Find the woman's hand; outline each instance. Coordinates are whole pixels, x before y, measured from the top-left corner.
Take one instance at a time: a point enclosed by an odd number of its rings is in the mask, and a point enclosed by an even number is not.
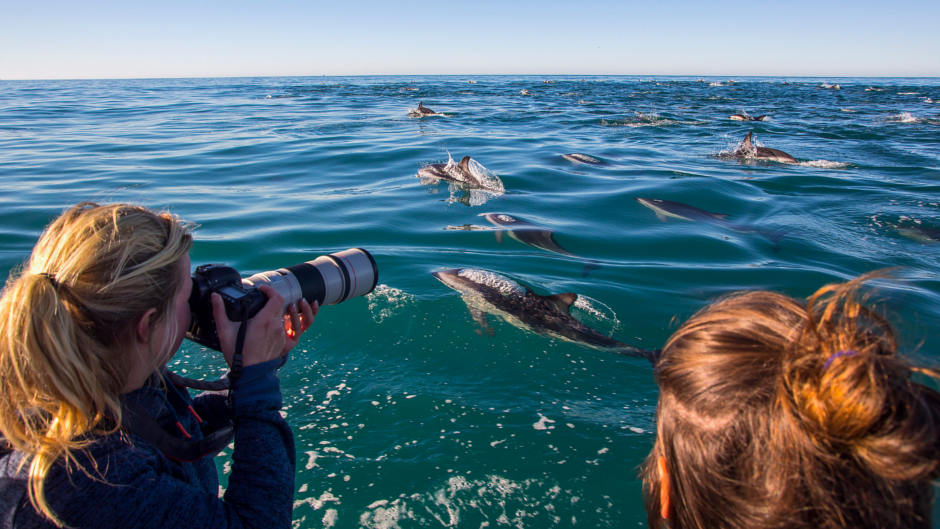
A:
[[[315,302],[314,307],[302,299],[299,313],[295,306],[291,306],[288,315],[282,312],[284,300],[274,289],[267,285],[262,285],[258,288],[268,297],[267,302],[257,314],[245,323],[247,325],[242,353],[242,366],[249,366],[282,357],[298,343],[300,335],[311,325],[318,308]],[[213,292],[211,298],[212,308],[221,347],[226,362],[231,366],[239,326],[242,322],[233,322],[228,319],[221,296]]]
[[[283,315],[283,323],[286,336],[285,347],[282,354],[286,355],[298,343],[301,335],[311,326],[316,315],[319,309],[319,304],[315,300],[313,305],[307,302],[305,298],[301,298],[299,303],[300,311],[298,312],[297,304],[290,305],[288,314]]]

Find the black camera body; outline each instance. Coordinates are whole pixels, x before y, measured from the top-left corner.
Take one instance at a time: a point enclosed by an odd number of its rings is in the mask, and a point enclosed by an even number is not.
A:
[[[189,302],[192,318],[187,337],[196,342],[216,350],[220,348],[211,302],[211,293],[217,293],[221,296],[225,306],[226,314],[231,321],[246,321],[255,315],[266,303],[266,296],[259,290],[253,287],[247,288],[243,285],[241,275],[234,268],[219,264],[207,264],[197,267],[192,277],[193,287]]]
[[[197,267],[192,277],[193,287],[189,302],[192,316],[187,338],[212,349],[221,350],[211,304],[211,293],[218,293],[222,298],[228,319],[232,321],[248,321],[267,303],[267,296],[256,287],[262,284],[268,284],[284,298],[284,310],[302,298],[321,305],[334,304],[371,292],[378,283],[378,271],[373,257],[365,249],[353,248],[340,252],[321,256],[313,260],[288,267],[259,273],[243,279],[237,270],[228,266],[217,264],[208,264]]]

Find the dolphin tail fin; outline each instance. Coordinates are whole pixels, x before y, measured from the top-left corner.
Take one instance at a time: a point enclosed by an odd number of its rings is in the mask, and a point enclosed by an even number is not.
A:
[[[655,367],[658,362],[661,351],[660,349],[652,350],[648,350],[628,345],[624,345],[626,346],[616,349],[616,353],[626,356],[645,358]]]
[[[577,298],[577,294],[568,292],[570,293],[564,293],[553,295],[544,296],[543,298],[556,306],[561,312],[568,312],[571,306]]]
[[[587,262],[582,269],[581,274],[582,277],[587,277],[590,272],[597,269],[601,268],[601,265],[593,262]]]
[[[498,244],[502,244],[503,238],[503,230],[498,230],[493,233]]]

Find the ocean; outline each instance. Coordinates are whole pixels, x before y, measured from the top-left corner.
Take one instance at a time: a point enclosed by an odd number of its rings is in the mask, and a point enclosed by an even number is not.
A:
[[[572,313],[592,329],[638,347],[657,349],[687,316],[725,293],[741,289],[770,289],[805,298],[820,286],[892,266],[894,279],[875,281],[871,300],[897,324],[904,353],[919,363],[938,365],[940,351],[940,79],[497,76],[428,76],[26,81],[0,81],[0,271],[5,276],[26,258],[43,227],[65,208],[80,201],[128,201],[171,211],[196,224],[192,264],[225,263],[247,274],[286,266],[353,246],[370,250],[379,267],[379,286],[369,295],[324,308],[281,372],[286,416],[297,437],[297,466],[294,523],[297,528],[522,527],[643,527],[646,522],[637,470],[654,441],[657,392],[649,362],[531,332],[491,315],[484,333],[461,297],[430,274],[451,268],[473,268],[499,274],[540,294],[578,293]],[[499,185],[483,191],[416,177],[422,166],[472,156],[474,171]],[[482,213],[511,215],[551,231],[564,253],[547,251],[498,234]],[[217,377],[225,368],[218,354],[186,341],[171,365],[188,376]],[[785,151],[800,163],[792,164],[728,158],[751,130],[756,144]],[[676,201],[708,212],[691,220],[657,215],[636,198]],[[217,462],[224,482],[231,468],[228,449]],[[420,101],[439,115],[409,117]],[[575,163],[562,156],[585,153],[600,163]],[[733,121],[734,113],[769,116],[765,121]]]

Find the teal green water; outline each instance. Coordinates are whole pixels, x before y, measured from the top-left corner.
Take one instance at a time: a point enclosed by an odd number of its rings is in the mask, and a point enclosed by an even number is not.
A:
[[[821,285],[884,267],[899,267],[896,281],[879,283],[875,298],[900,327],[905,353],[936,365],[940,343],[940,242],[940,82],[936,79],[720,79],[609,77],[363,77],[164,80],[0,82],[0,269],[4,274],[25,259],[42,228],[63,209],[79,200],[130,201],[172,211],[198,224],[192,263],[223,262],[251,274],[357,245],[371,250],[381,271],[376,293],[323,309],[282,372],[286,415],[297,436],[296,527],[629,527],[646,525],[636,470],[653,442],[656,390],[649,363],[530,333],[491,316],[493,335],[480,334],[461,297],[429,275],[443,268],[475,267],[506,275],[542,293],[577,292],[586,303],[575,313],[591,326],[633,345],[658,348],[683,319],[719,295],[738,289],[766,288],[806,297]],[[504,183],[505,193],[470,192],[415,177],[422,166],[470,155]],[[509,213],[554,230],[557,242],[580,258],[551,253],[506,238],[499,244],[492,231],[445,228],[486,225],[481,212]],[[728,222],[659,221],[636,197],[673,200],[727,215]],[[789,152],[801,163],[792,165],[723,159],[751,129],[762,144]],[[224,367],[217,356],[187,342],[173,363],[188,374],[215,376]],[[597,157],[604,165],[573,164],[560,156],[574,151]],[[419,102],[446,115],[415,119],[407,114]],[[770,114],[764,122],[731,122],[730,113]],[[585,259],[600,265],[584,277]]]

